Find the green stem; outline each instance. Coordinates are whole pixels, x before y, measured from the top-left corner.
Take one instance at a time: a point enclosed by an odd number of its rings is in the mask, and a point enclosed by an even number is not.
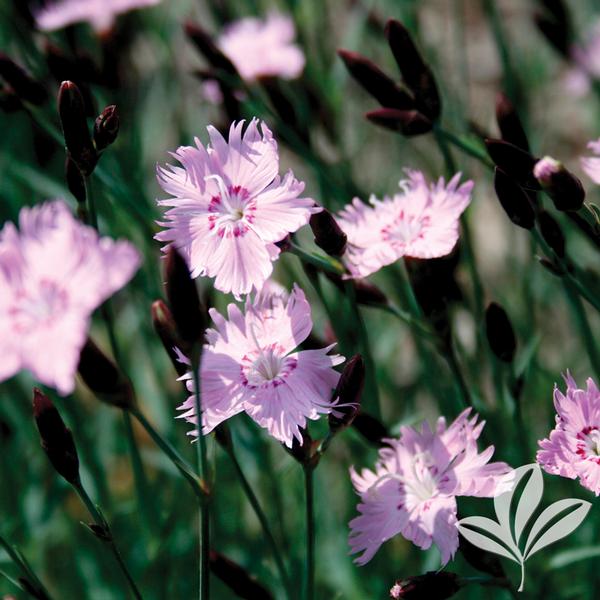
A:
[[[208,466],[206,446],[206,441],[202,429],[203,417],[201,401],[201,389],[199,372],[200,366],[200,358],[201,346],[197,357],[192,362],[192,368],[194,387],[195,413],[196,412],[198,436],[196,445],[198,462],[199,476],[205,490],[208,490]],[[206,495],[200,506],[199,532],[200,546],[199,585],[199,596],[200,600],[208,600],[209,596],[209,573],[210,565],[209,561],[210,545],[210,524],[209,515],[208,498]]]
[[[493,163],[485,151],[462,138],[444,129],[438,125],[434,125],[434,131],[439,135],[458,148],[464,153],[476,159],[488,168],[492,170],[495,168]]]
[[[108,523],[99,509],[93,502],[87,493],[81,482],[72,485],[90,514],[98,530],[94,532],[96,536],[108,545],[122,573],[126,579],[133,594],[137,600],[142,600],[142,596],[136,584],[127,567],[119,550],[114,541],[112,532]]]
[[[35,597],[39,600],[51,600],[51,597],[45,587],[33,571],[28,563],[17,549],[13,547],[0,535],[0,546],[5,550],[9,557],[22,573],[22,578],[36,593]],[[16,586],[27,591],[19,581],[13,579],[5,573],[1,573]]]
[[[465,380],[459,363],[457,358],[452,339],[449,339],[445,345],[444,357],[458,385],[465,407],[473,407],[473,403],[468,385]]]
[[[291,242],[289,252],[299,257],[303,261],[325,271],[338,275],[343,275],[346,271],[343,265],[337,260],[331,257],[326,257],[322,255],[313,254],[305,251],[299,246],[293,242]]]
[[[377,382],[375,362],[372,355],[367,332],[364,321],[360,312],[356,299],[355,289],[351,281],[347,280],[344,285],[346,293],[349,299],[354,317],[355,324],[358,334],[363,357],[366,369],[365,385],[367,393],[364,395],[365,399],[365,409],[370,412],[373,416],[379,419],[381,418],[381,409]]]
[[[314,511],[313,468],[305,465],[304,470],[305,491],[306,513],[306,553],[305,582],[305,600],[314,600],[314,582],[315,560],[315,534]]]
[[[286,591],[287,598],[291,600],[294,596],[290,581],[288,577],[282,556],[269,525],[267,518],[253,489],[246,477],[236,456],[232,440],[229,445],[224,447],[234,466],[237,475],[239,479],[244,492],[258,519],[262,528],[265,537],[271,549],[280,578]]]
[[[171,443],[158,432],[138,408],[129,409],[131,414],[138,421],[159,448],[169,459],[190,485],[194,493],[200,502],[204,502],[204,495],[203,486],[198,477],[192,468],[182,456],[178,452]]]

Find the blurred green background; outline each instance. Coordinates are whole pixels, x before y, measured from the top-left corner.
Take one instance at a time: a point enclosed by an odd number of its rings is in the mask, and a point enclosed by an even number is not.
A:
[[[96,65],[107,59],[119,71],[118,85],[90,84],[99,110],[108,104],[118,104],[122,126],[116,143],[101,158],[102,171],[92,178],[102,234],[131,239],[144,254],[144,265],[132,283],[113,298],[118,342],[145,415],[193,462],[186,424],[173,418],[185,394],[151,325],[150,302],[162,296],[159,243],[151,239],[157,228],[155,164],[169,161],[169,151],[198,137],[205,142],[207,124],[229,125],[220,107],[207,103],[195,71],[207,65],[182,31],[182,22],[189,17],[217,35],[225,18],[264,14],[274,8],[293,15],[308,64],[303,79],[281,85],[309,142],[297,140],[275,114],[265,91],[258,84],[242,107],[244,115],[265,118],[280,140],[282,171],[291,166],[312,197],[330,209],[339,209],[355,195],[394,193],[404,167],[422,168],[431,179],[446,173],[443,160],[432,135],[409,139],[369,124],[362,115],[377,106],[349,77],[335,49],[348,48],[369,57],[395,78],[397,70],[382,33],[386,18],[398,18],[412,31],[435,74],[444,99],[443,127],[475,141],[471,124],[498,137],[493,111],[496,93],[511,86],[534,153],[552,155],[580,174],[578,160],[588,141],[599,136],[600,98],[593,89],[577,98],[564,87],[569,65],[553,51],[534,25],[533,13],[541,7],[536,1],[420,0],[321,0],[253,1],[165,0],[156,7],[120,16],[111,40],[101,42],[85,24],[47,35],[30,28],[18,2],[0,1],[0,47],[46,84],[52,98],[32,117],[25,110],[0,114],[0,223],[15,219],[21,207],[59,196],[76,206],[63,179],[64,150],[39,123],[59,130],[55,99],[59,83],[52,77],[45,48],[49,41],[68,56],[85,51]],[[456,275],[464,297],[451,311],[464,376],[488,423],[486,439],[496,445],[496,457],[517,465],[533,462],[536,444],[553,426],[552,385],[568,367],[582,386],[586,377],[598,375],[586,354],[561,282],[538,264],[528,233],[511,225],[494,196],[491,173],[475,160],[452,149],[461,172],[476,182],[467,220],[485,302],[499,301],[511,317],[519,342],[515,372],[523,374],[522,408],[528,444],[522,444],[506,397],[510,371],[492,357],[486,344],[471,268],[463,245]],[[143,497],[136,491],[120,411],[99,403],[81,384],[71,398],[60,398],[50,391],[78,444],[85,486],[104,509],[131,570],[147,598],[195,598],[198,553],[196,501],[185,482],[141,430],[135,429],[150,486]],[[107,553],[79,522],[88,518],[70,488],[55,474],[41,449],[31,413],[32,379],[24,373],[0,385],[0,534],[21,549],[55,598],[102,600],[128,597],[120,575]],[[337,438],[316,471],[317,598],[385,598],[395,579],[438,568],[438,551],[423,552],[399,536],[385,544],[369,564],[357,568],[348,554],[348,526],[357,502],[348,474],[349,465],[372,467],[377,451],[351,428]],[[381,403],[381,420],[395,433],[400,425],[455,416],[457,390],[446,364],[393,315],[363,307]],[[230,421],[240,461],[261,500],[300,588],[304,553],[304,517],[301,467],[248,418],[241,414]],[[279,598],[282,592],[269,550],[226,454],[210,439],[209,454],[215,476],[211,513],[214,547],[245,567]],[[597,598],[600,587],[600,510],[596,503],[580,530],[530,560],[524,598]],[[275,278],[286,286],[297,281],[312,300],[315,335],[325,340],[338,336],[341,352],[348,357],[363,348],[356,319],[346,297],[322,279],[324,306],[295,256],[283,255],[276,265]],[[597,251],[561,215],[570,253],[580,265],[600,272]],[[407,306],[402,269],[393,265],[372,278],[397,305]],[[583,39],[600,13],[592,0],[567,2],[577,37]],[[593,498],[579,483],[545,475],[545,503],[565,497]],[[456,598],[510,598],[506,590],[468,586]],[[486,514],[491,508],[490,500],[458,500],[461,514]],[[91,335],[108,352],[110,348],[104,325],[98,314]],[[459,554],[447,569],[473,576],[478,574]],[[4,578],[0,578],[0,596],[27,597]],[[510,60],[503,62],[493,24],[499,26]],[[230,598],[234,595],[214,578],[213,598]],[[598,315],[585,306],[593,336],[599,331]],[[583,176],[590,202],[598,201],[598,190]],[[309,228],[298,235],[304,247],[314,250]],[[14,567],[0,551],[0,569],[14,575]],[[212,302],[222,309],[230,299],[215,292]],[[323,422],[310,427],[314,438],[327,431]],[[518,582],[517,568],[504,563],[511,581]],[[367,387],[365,405],[374,407],[373,388]],[[208,294],[210,281],[199,282]]]

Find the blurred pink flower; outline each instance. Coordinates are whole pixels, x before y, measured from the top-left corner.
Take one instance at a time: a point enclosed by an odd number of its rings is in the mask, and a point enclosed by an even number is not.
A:
[[[295,79],[302,73],[305,63],[305,58],[300,48],[292,43],[295,36],[295,29],[293,21],[290,17],[271,12],[264,21],[254,17],[243,18],[227,26],[218,40],[218,44],[223,53],[230,59],[243,79],[247,81],[253,81],[262,77],[280,77],[286,79]]]
[[[51,31],[63,28],[69,25],[80,22],[89,22],[95,31],[99,33],[104,33],[110,30],[114,24],[117,15],[134,9],[157,5],[162,0],[51,0],[37,12],[35,16],[38,28],[44,31]]]
[[[557,413],[555,429],[550,432],[549,438],[539,441],[540,449],[536,458],[541,467],[549,473],[573,479],[579,478],[581,485],[592,491],[596,496],[600,495],[600,392],[591,377],[587,379],[587,389],[580,389],[568,371],[564,378],[567,385],[566,395],[555,386],[554,393],[554,405]]]
[[[181,146],[172,154],[184,168],[169,165],[165,168],[159,167],[156,175],[163,190],[175,197],[158,201],[159,206],[171,207],[165,214],[165,221],[160,223],[166,229],[155,236],[158,241],[167,242],[163,250],[173,244],[187,260],[193,277],[206,276],[215,278],[215,287],[224,292],[232,292],[237,297],[260,288],[273,271],[272,262],[278,258],[280,250],[275,244],[307,223],[311,214],[321,210],[312,199],[299,197],[305,186],[289,170],[282,180],[279,175],[279,160],[277,146],[269,127],[253,118],[242,135],[243,121],[231,124],[228,143],[213,126],[208,127],[211,144],[205,148],[196,137],[196,147]]]
[[[457,511],[456,496],[493,496],[502,476],[511,470],[507,464],[498,462],[488,463],[495,449],[491,445],[479,455],[476,442],[484,426],[484,422],[477,423],[477,416],[469,418],[470,409],[466,409],[448,428],[443,417],[439,419],[434,432],[425,421],[420,432],[410,427],[402,427],[399,439],[385,440],[389,447],[382,448],[374,471],[365,469],[359,474],[352,467],[351,475],[354,486],[361,499],[357,509],[361,514],[350,522],[351,531],[349,541],[352,553],[363,552],[354,562],[363,565],[369,561],[384,542],[399,534],[423,549],[428,549],[433,542],[439,547],[443,565],[448,562],[458,547]]]
[[[243,411],[278,440],[291,447],[294,437],[301,441],[300,428],[306,426],[306,419],[317,419],[320,414],[329,414],[335,405],[331,401],[332,392],[340,376],[332,367],[344,361],[343,356],[327,354],[333,345],[317,350],[295,351],[299,344],[307,338],[312,328],[311,310],[302,290],[295,286],[288,300],[287,293],[262,293],[253,303],[247,298],[245,314],[233,303],[228,305],[228,321],[213,308],[210,313],[217,329],[209,329],[201,363],[201,384],[203,416],[203,433],[207,434],[221,422]],[[192,395],[178,409],[186,412],[180,416],[197,426],[188,435],[198,436],[194,394],[193,376],[189,373],[183,376]]]
[[[5,224],[0,234],[0,381],[9,378],[21,369],[29,369],[40,383],[56,388],[63,395],[73,392],[80,351],[86,340],[92,312],[105,300],[129,281],[139,266],[140,255],[131,243],[99,237],[95,230],[82,224],[74,218],[66,204],[61,201],[53,201],[31,208],[22,208],[19,218],[20,231],[11,223]]]
[[[586,94],[591,88],[592,81],[600,79],[600,21],[597,21],[592,27],[582,45],[574,45],[571,49],[570,53],[574,66],[569,69],[566,74],[564,80],[566,89],[576,96],[580,97]]]
[[[387,196],[381,201],[371,195],[370,206],[356,198],[340,212],[337,221],[348,237],[348,247],[343,259],[353,277],[365,277],[394,262],[404,256],[418,258],[435,258],[449,254],[457,242],[459,234],[459,218],[470,202],[473,182],[468,181],[459,186],[460,173],[456,174],[446,185],[442,177],[434,184],[428,184],[420,171],[407,170],[408,179],[400,182],[402,193],[397,193],[391,198]]]
[[[590,141],[586,146],[597,156],[585,157],[581,157],[580,162],[583,170],[594,183],[600,184],[600,138],[596,141]]]

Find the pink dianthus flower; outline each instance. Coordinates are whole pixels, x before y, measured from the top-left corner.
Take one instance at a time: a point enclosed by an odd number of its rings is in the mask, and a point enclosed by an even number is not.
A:
[[[587,146],[595,156],[585,157],[580,157],[580,162],[583,170],[594,183],[600,184],[600,139],[588,142]]]
[[[253,303],[247,298],[244,314],[234,303],[229,304],[227,320],[214,309],[209,311],[216,328],[207,330],[207,343],[203,350],[200,372],[203,425],[202,430],[205,435],[226,419],[243,411],[278,440],[291,448],[294,437],[302,441],[300,429],[306,426],[306,419],[317,419],[320,414],[329,414],[337,405],[330,400],[340,375],[332,368],[345,360],[341,356],[328,354],[334,345],[321,349],[297,351],[297,346],[307,338],[312,328],[311,310],[302,290],[295,285],[291,294],[262,292]],[[183,376],[192,395],[178,408],[185,412],[180,416],[197,426],[189,435],[198,436],[192,373]]]
[[[407,170],[408,180],[399,182],[402,192],[380,200],[372,196],[368,205],[356,198],[339,213],[337,221],[349,239],[344,259],[347,267],[353,277],[365,277],[405,256],[417,258],[436,258],[449,254],[456,244],[459,236],[459,218],[470,202],[473,182],[468,181],[459,186],[460,172],[446,184],[442,177],[436,183],[429,184],[420,171]]]
[[[158,4],[162,0],[51,0],[37,12],[35,16],[38,28],[44,31],[51,31],[63,28],[69,25],[80,22],[89,22],[95,31],[102,34],[110,30],[113,26],[117,15],[132,10]]]
[[[20,232],[12,223],[6,223],[0,233],[0,367],[0,381],[7,379],[22,369],[28,369],[40,383],[56,388],[63,396],[72,392],[81,350],[86,340],[92,312],[105,300],[129,281],[139,266],[141,257],[132,244],[99,236],[93,228],[84,225],[75,219],[64,201],[54,201],[30,208],[22,208],[19,217]]]
[[[279,175],[279,160],[277,146],[269,127],[253,118],[242,135],[243,121],[231,124],[228,143],[213,126],[208,128],[211,143],[205,148],[196,137],[196,147],[182,146],[172,154],[184,167],[159,167],[157,174],[160,186],[174,198],[157,201],[159,205],[170,207],[166,212],[164,222],[159,223],[166,229],[155,236],[157,240],[167,242],[163,251],[173,244],[186,259],[193,277],[206,276],[215,278],[215,287],[224,292],[232,292],[236,297],[260,289],[272,272],[272,262],[278,258],[280,250],[275,244],[307,223],[311,214],[321,210],[312,199],[299,197],[305,187],[289,170],[282,180]]]
[[[567,387],[565,395],[555,385],[554,394],[554,404],[556,411],[556,426],[550,433],[549,438],[539,441],[540,449],[537,453],[536,459],[542,468],[549,473],[572,479],[579,478],[581,485],[592,491],[596,496],[600,495],[600,392],[591,377],[587,379],[587,389],[580,389],[568,371],[565,377]]]
[[[294,22],[290,17],[275,13],[270,13],[264,21],[254,17],[247,17],[239,20],[227,26],[218,40],[218,45],[222,51],[232,62],[243,79],[250,82],[263,77],[280,77],[286,79],[295,79],[302,73],[305,63],[305,58],[301,49],[293,43],[295,32]]]
[[[502,478],[511,469],[503,462],[488,463],[495,449],[491,446],[479,454],[477,450],[477,442],[485,422],[477,423],[477,416],[469,418],[470,409],[465,409],[448,428],[445,419],[440,417],[433,432],[425,421],[420,432],[411,427],[402,427],[399,439],[386,440],[388,446],[381,449],[374,471],[364,469],[360,474],[351,468],[352,482],[361,499],[357,509],[361,514],[350,522],[351,531],[349,540],[352,553],[363,552],[354,562],[363,565],[369,561],[384,542],[399,534],[423,549],[428,549],[434,542],[440,550],[442,563],[446,564],[454,554],[458,546],[457,511],[456,496],[492,497]]]

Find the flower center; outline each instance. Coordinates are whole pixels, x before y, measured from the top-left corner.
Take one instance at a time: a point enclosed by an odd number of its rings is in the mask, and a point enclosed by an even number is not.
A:
[[[596,426],[585,427],[580,433],[577,434],[578,443],[576,452],[583,458],[596,458],[600,457],[600,432]]]
[[[395,244],[407,245],[414,241],[420,237],[423,229],[428,224],[428,217],[420,218],[406,216],[402,209],[393,222],[385,226],[381,231],[383,239]]]
[[[55,282],[42,279],[34,295],[29,291],[22,290],[18,293],[14,304],[9,310],[15,333],[24,334],[42,326],[51,325],[54,319],[67,307],[67,293]]]
[[[212,197],[208,207],[209,215],[209,228],[215,232],[220,237],[242,236],[249,230],[249,226],[253,221],[256,208],[256,202],[250,199],[250,194],[246,188],[232,185],[226,186],[223,178],[218,175],[205,176],[205,180],[215,180],[220,193]]]

